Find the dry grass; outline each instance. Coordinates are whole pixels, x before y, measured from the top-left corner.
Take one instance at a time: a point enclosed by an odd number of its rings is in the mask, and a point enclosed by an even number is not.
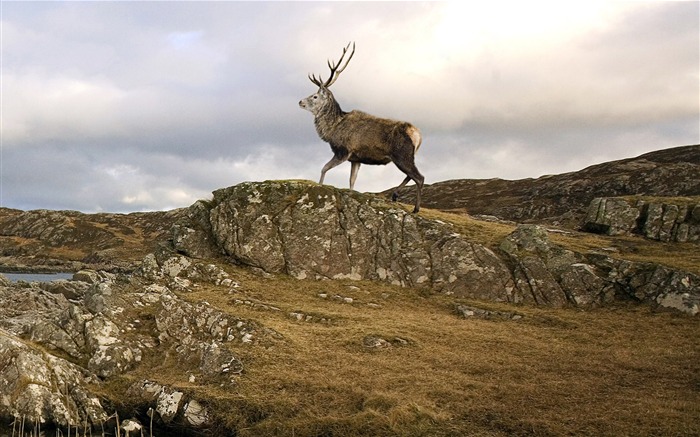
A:
[[[670,243],[651,240],[636,236],[619,236],[613,237],[577,232],[571,232],[567,234],[550,233],[550,238],[555,243],[580,253],[603,252],[614,258],[647,263],[654,263],[700,275],[700,252],[698,243]],[[604,248],[612,249],[605,251],[600,250]]]
[[[224,311],[256,321],[281,333],[285,339],[235,347],[233,351],[243,361],[245,370],[233,388],[187,382],[187,373],[175,359],[160,359],[158,368],[149,370],[147,376],[205,398],[221,419],[220,425],[243,436],[396,435],[411,436],[610,435],[700,435],[700,365],[697,340],[700,319],[666,313],[655,313],[645,307],[618,307],[585,312],[569,309],[516,308],[525,318],[518,321],[463,320],[454,313],[454,298],[368,282],[300,281],[287,278],[261,279],[240,268],[230,271],[244,286],[233,294],[211,286],[181,296],[192,301],[205,300]],[[393,345],[383,349],[369,349],[362,344],[368,334],[386,339]],[[271,304],[279,311],[235,303],[236,299]],[[316,316],[315,321],[303,322],[289,316],[292,311]],[[491,309],[514,309],[494,303],[467,302]],[[354,298],[352,305],[331,297],[335,295]]]

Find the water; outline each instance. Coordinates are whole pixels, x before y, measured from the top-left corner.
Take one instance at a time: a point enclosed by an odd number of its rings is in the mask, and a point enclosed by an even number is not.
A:
[[[23,281],[31,282],[33,281],[44,282],[48,282],[63,279],[72,279],[74,273],[68,272],[62,272],[60,273],[1,273],[6,277],[12,282]]]

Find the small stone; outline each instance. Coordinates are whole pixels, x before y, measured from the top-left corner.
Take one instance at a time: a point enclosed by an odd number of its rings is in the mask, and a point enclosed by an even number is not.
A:
[[[380,337],[372,335],[369,335],[363,338],[363,344],[366,348],[379,349],[383,349],[391,347],[391,343],[384,339]]]
[[[139,431],[142,429],[142,425],[135,419],[124,419],[121,424],[121,428],[122,430],[127,432],[127,434],[133,432]]]

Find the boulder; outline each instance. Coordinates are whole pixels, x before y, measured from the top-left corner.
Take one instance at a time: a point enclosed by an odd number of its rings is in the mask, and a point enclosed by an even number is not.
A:
[[[510,259],[513,269],[514,283],[514,301],[542,305],[561,307],[569,304],[584,306],[602,303],[602,284],[591,280],[584,282],[577,281],[576,273],[591,271],[591,268],[581,264],[582,256],[550,242],[546,229],[537,225],[520,225],[501,243],[500,248]]]
[[[626,200],[618,198],[596,198],[591,201],[582,228],[589,232],[599,233],[609,235],[624,235],[633,232],[638,226],[637,221],[641,214],[640,208]]]
[[[582,225],[584,231],[609,235],[623,235],[636,234],[651,239],[668,242],[700,242],[700,203],[697,203],[697,198],[670,198],[660,202],[658,198],[648,199],[641,197],[636,198],[595,198],[590,204],[585,218]]]
[[[4,287],[0,286],[0,327],[12,334],[42,344],[49,349],[63,352],[76,359],[84,358],[86,353],[83,332],[85,322],[93,316],[80,306],[68,301],[63,294],[53,294],[33,285],[25,286],[18,284],[16,286]]]
[[[130,397],[137,399],[140,403],[144,402],[148,405],[152,406],[148,411],[148,415],[154,417],[164,423],[179,423],[184,425],[191,426],[201,429],[211,425],[211,418],[207,407],[201,402],[196,399],[190,398],[182,391],[167,385],[163,385],[147,380],[134,383],[128,388],[127,392]]]

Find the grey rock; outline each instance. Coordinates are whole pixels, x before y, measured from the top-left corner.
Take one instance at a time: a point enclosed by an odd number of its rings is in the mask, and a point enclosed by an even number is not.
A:
[[[372,349],[383,349],[391,347],[391,343],[383,338],[373,335],[369,335],[364,337],[362,343],[364,347]]]
[[[62,351],[75,358],[83,358],[85,354],[85,344],[83,334],[84,322],[93,316],[77,305],[70,302],[61,294],[53,294],[37,287],[24,287],[20,284],[13,287],[0,287],[0,327],[17,336],[27,338],[43,345],[50,349]]]
[[[206,407],[196,400],[193,399],[188,401],[185,405],[183,409],[183,413],[185,421],[190,425],[196,427],[202,427],[208,425],[210,421],[209,413]]]
[[[243,365],[224,344],[214,341],[203,351],[201,361],[199,368],[203,375],[210,377],[218,377],[223,375],[228,376],[241,374],[243,370]]]
[[[560,276],[578,261],[576,254],[550,242],[546,229],[537,225],[519,225],[502,243],[500,247],[510,258],[514,266],[513,271],[514,283],[513,292],[513,301],[526,303],[559,307],[566,305],[568,301],[567,292],[559,281]]]
[[[39,283],[39,287],[53,294],[62,294],[68,299],[76,300],[81,298],[89,287],[89,284],[80,281],[58,280]]]
[[[641,263],[616,259],[603,255],[575,253],[550,242],[546,229],[537,225],[521,225],[501,243],[501,249],[512,259],[514,283],[512,301],[551,306],[573,305],[580,307],[600,306],[618,299],[632,299],[661,307],[674,309],[693,315],[697,314],[700,300],[700,279],[695,275],[653,264]]]
[[[78,366],[63,359],[45,353],[41,350],[21,341],[6,331],[0,329],[0,417],[28,417],[41,423],[56,423],[64,426],[82,424],[86,421],[95,424],[105,420],[107,416],[97,396],[91,394],[90,384],[98,384],[97,378]]]
[[[164,387],[157,396],[156,411],[164,422],[167,423],[171,422],[180,410],[183,403],[184,394],[182,392]]]
[[[132,384],[127,391],[128,396],[137,399],[139,403],[144,402],[152,407],[148,409],[148,415],[159,418],[163,423],[177,423],[201,428],[211,425],[211,420],[210,413],[203,403],[195,399],[188,397],[184,392],[169,386],[156,383],[148,380],[144,380]]]
[[[302,181],[283,182],[269,181],[262,183],[246,183],[216,191],[209,212],[209,227],[198,230],[212,233],[210,238],[222,252],[237,262],[275,274],[284,273],[299,278],[330,279],[377,280],[399,285],[426,288],[458,295],[508,300],[508,294],[504,290],[510,279],[508,268],[497,255],[487,248],[467,241],[447,224],[410,214],[373,196]],[[174,242],[176,251],[188,251],[184,248]],[[201,225],[201,220],[187,225],[193,228]]]
[[[637,226],[637,220],[641,213],[639,208],[622,199],[612,198],[596,198],[591,201],[584,222],[583,229],[590,232],[600,233],[608,235],[624,235],[632,232]]]
[[[700,221],[695,216],[695,211],[699,209],[700,205],[684,202],[680,202],[671,198],[665,202],[648,201],[641,197],[635,201],[627,198],[595,198],[590,205],[582,226],[584,231],[609,235],[624,235],[637,234],[653,240],[680,242],[695,242],[700,241]]]
[[[523,318],[523,315],[515,312],[488,310],[469,305],[460,304],[456,304],[455,307],[456,312],[463,318],[468,319],[505,320],[519,320]]]

